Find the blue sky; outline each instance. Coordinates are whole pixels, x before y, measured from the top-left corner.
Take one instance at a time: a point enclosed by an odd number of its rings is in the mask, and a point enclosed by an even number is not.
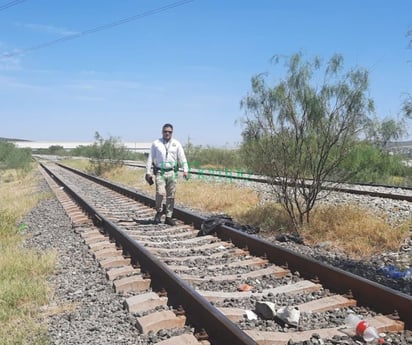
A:
[[[319,55],[325,62],[335,53],[343,54],[346,68],[361,67],[370,70],[370,96],[374,99],[377,117],[398,116],[405,94],[412,93],[412,49],[408,47],[407,33],[412,27],[412,0],[349,0],[341,1],[319,0],[197,0],[111,28],[19,54],[23,50],[79,33],[174,3],[166,0],[25,0],[5,9],[5,5],[12,1],[2,0],[0,4],[0,62],[0,136],[41,141],[93,141],[96,130],[104,137],[114,136],[126,141],[149,142],[160,136],[161,126],[168,121],[175,125],[174,136],[184,143],[190,139],[193,144],[232,147],[241,141],[241,127],[238,120],[244,115],[239,103],[250,89],[250,79],[255,74],[276,71],[270,61],[275,54],[287,56],[300,51],[309,59]],[[4,59],[4,53],[13,55]]]

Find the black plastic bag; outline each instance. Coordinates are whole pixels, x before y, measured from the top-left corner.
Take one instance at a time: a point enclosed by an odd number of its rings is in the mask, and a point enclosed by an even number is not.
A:
[[[199,231],[198,236],[203,236],[208,235],[212,233],[221,225],[225,225],[236,229],[243,232],[250,234],[255,234],[259,232],[259,227],[248,225],[242,225],[235,222],[233,220],[230,216],[221,215],[219,216],[214,216],[210,217],[204,221],[201,226],[201,230]]]

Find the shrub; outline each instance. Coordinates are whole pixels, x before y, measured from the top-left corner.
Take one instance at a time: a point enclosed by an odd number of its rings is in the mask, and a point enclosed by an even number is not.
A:
[[[30,170],[31,166],[30,164],[32,160],[31,150],[27,148],[17,148],[14,144],[2,141],[0,141],[0,169],[20,169],[24,171]]]

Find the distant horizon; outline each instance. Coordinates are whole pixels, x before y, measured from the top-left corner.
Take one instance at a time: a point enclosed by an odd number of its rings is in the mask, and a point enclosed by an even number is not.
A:
[[[95,140],[63,140],[34,140],[20,139],[10,138],[0,137],[0,141],[9,141],[22,142],[43,143],[60,143],[58,142],[64,143],[91,142],[95,142]],[[392,141],[387,144],[408,144],[412,145],[412,138],[407,140]],[[134,143],[151,143],[151,141],[133,141],[129,140],[125,141],[120,138],[121,142]],[[199,145],[202,146],[218,147],[220,146],[204,145]],[[184,141],[182,144],[185,145]]]

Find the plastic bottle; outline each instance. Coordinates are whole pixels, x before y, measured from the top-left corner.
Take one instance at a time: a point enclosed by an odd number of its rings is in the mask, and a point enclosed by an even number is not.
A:
[[[363,320],[358,316],[354,314],[349,314],[346,319],[346,324],[354,329],[357,335],[362,337],[366,342],[370,342],[374,340],[378,340],[380,339],[379,335],[377,331],[374,327],[369,325],[365,320]]]

